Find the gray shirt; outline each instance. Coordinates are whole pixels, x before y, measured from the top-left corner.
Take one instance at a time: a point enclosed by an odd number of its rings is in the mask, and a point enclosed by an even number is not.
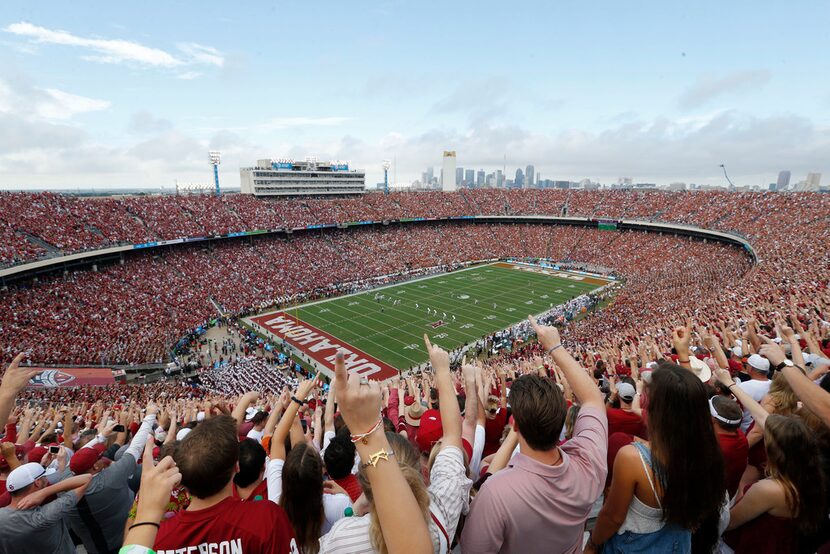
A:
[[[71,492],[62,495],[48,504],[28,510],[16,510],[9,507],[0,508],[0,552],[9,554],[28,552],[68,554],[75,554],[76,551],[65,522],[65,518],[70,510],[76,505],[77,495]]]
[[[155,419],[155,415],[149,415],[144,418],[143,422],[129,446],[119,460],[93,477],[84,496],[70,513],[68,521],[73,531],[82,541],[89,554],[102,554],[119,550],[122,545],[125,523],[134,499],[134,494],[128,485],[129,478],[137,470],[137,461],[146,442]]]
[[[127,483],[130,476],[137,468],[136,460],[130,455],[123,455],[121,459],[93,477],[83,497],[69,513],[68,521],[72,529],[79,537],[90,554],[103,553],[117,550],[121,547],[126,520],[135,496]]]

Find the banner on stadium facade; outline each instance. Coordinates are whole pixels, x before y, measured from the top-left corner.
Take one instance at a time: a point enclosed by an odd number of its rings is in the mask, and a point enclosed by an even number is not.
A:
[[[251,318],[253,322],[303,353],[315,361],[326,370],[330,376],[334,375],[335,354],[340,350],[344,354],[346,369],[350,372],[373,380],[382,381],[399,376],[398,370],[390,365],[350,345],[323,331],[304,322],[285,312],[278,312]]]
[[[68,387],[82,386],[84,385],[105,386],[115,384],[113,373],[109,368],[43,368],[41,372],[30,380],[28,386],[41,388]],[[41,368],[34,367],[30,369],[41,369]]]

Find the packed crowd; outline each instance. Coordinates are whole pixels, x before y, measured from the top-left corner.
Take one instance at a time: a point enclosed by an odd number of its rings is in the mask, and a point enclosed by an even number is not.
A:
[[[19,350],[30,350],[30,359],[40,363],[99,364],[161,362],[181,336],[216,315],[216,304],[226,313],[240,313],[324,294],[343,292],[344,283],[351,283],[349,291],[377,277],[433,267],[448,267],[471,260],[516,257],[587,261],[613,268],[628,281],[622,295],[634,295],[631,301],[645,311],[649,302],[642,295],[651,293],[656,282],[670,283],[681,298],[696,299],[705,291],[726,290],[737,285],[751,266],[746,256],[735,248],[688,239],[637,232],[615,233],[576,227],[529,225],[480,225],[444,223],[296,234],[290,238],[262,237],[251,241],[221,241],[208,248],[191,245],[139,256],[96,272],[78,271],[64,277],[42,278],[38,285],[14,287],[0,294],[0,301],[6,309],[0,312],[0,328],[4,337],[1,356],[9,359]],[[674,255],[682,250],[689,268],[678,274]]]
[[[828,200],[823,195],[608,193],[465,191],[418,205],[418,195],[372,195],[360,202],[304,201],[287,212],[257,200],[214,199],[209,215],[187,205],[198,200],[182,196],[176,217],[153,232],[183,233],[196,219],[203,232],[226,232],[256,210],[261,221],[319,222],[318,218],[397,218],[415,212],[438,218],[469,208],[481,213],[554,213],[660,219],[737,231],[749,238],[759,255],[757,265],[735,247],[667,235],[554,226],[439,223],[313,232],[183,247],[128,258],[125,264],[53,278],[0,293],[1,358],[12,361],[0,385],[0,423],[5,425],[1,448],[0,551],[71,551],[82,542],[88,552],[148,552],[450,552],[824,552],[828,551],[827,475],[830,468],[830,318]],[[143,386],[24,390],[33,372],[21,361],[95,363],[161,361],[181,337],[221,311],[235,313],[368,286],[374,278],[414,271],[441,271],[469,260],[509,257],[544,258],[610,267],[625,281],[608,306],[577,321],[528,322],[537,340],[515,343],[501,355],[451,367],[448,354],[426,342],[432,368],[399,382],[371,383],[347,377],[340,361],[337,378],[329,384],[251,355],[274,355],[260,348],[226,347],[231,364],[211,364],[192,381],[168,379]],[[146,229],[143,199],[113,200],[112,217],[129,201],[131,220]],[[61,222],[40,222],[35,234],[51,245],[59,242]],[[66,199],[52,199],[34,209],[45,209],[82,210]],[[0,231],[21,238],[21,227],[6,221]],[[100,238],[90,218],[85,229]],[[239,218],[216,216],[231,209]]]
[[[642,335],[619,347],[593,349],[563,341],[557,328],[528,320],[536,339],[512,350],[508,356],[451,366],[448,354],[424,337],[431,368],[419,374],[378,384],[347,374],[342,355],[337,355],[335,378],[329,383],[244,356],[218,373],[201,375],[202,384],[169,381],[137,387],[26,390],[25,385],[37,371],[25,368],[21,354],[7,367],[0,386],[0,486],[0,550],[71,552],[81,543],[89,553],[208,552],[352,553],[391,552],[669,552],[776,553],[825,552],[829,545],[827,472],[830,466],[830,298],[825,293],[810,304],[757,319],[728,316],[711,320],[695,316],[654,336]]]
[[[430,192],[380,194],[372,192],[360,198],[268,200],[245,195],[151,196],[84,198],[51,193],[0,193],[0,235],[3,239],[0,251],[0,265],[10,265],[45,256],[88,250],[107,246],[196,237],[208,237],[243,231],[303,228],[307,226],[366,221],[397,220],[407,218],[442,218],[475,215],[564,215],[601,218],[638,219],[684,223],[749,234],[764,227],[751,223],[761,215],[803,213],[810,221],[821,221],[830,203],[826,195],[815,193],[784,194],[764,193],[629,191],[503,190],[464,189],[454,193]]]

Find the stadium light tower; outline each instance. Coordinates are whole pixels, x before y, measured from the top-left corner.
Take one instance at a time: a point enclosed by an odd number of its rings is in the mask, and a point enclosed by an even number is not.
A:
[[[725,164],[719,164],[722,169],[726,179],[730,186],[730,190],[734,190],[735,186],[728,176],[725,166]]]
[[[220,163],[220,151],[209,151],[209,159],[210,163],[213,167],[214,172],[215,188],[215,192],[216,196],[220,196],[220,189],[218,173],[218,166]]]
[[[384,160],[382,164],[384,171],[384,194],[388,195],[389,191],[388,172],[391,166],[390,160]]]

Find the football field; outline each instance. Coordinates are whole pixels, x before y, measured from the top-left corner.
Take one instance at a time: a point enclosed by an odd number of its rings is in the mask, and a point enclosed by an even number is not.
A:
[[[389,374],[389,367],[404,371],[428,361],[422,337],[425,332],[434,343],[451,350],[508,327],[526,318],[528,314],[541,314],[582,294],[600,288],[609,281],[600,278],[528,265],[499,262],[419,279],[256,316],[249,319],[262,333],[289,343],[329,370],[335,346],[344,346],[347,351],[358,353],[356,357],[347,358],[347,367],[380,366]]]

